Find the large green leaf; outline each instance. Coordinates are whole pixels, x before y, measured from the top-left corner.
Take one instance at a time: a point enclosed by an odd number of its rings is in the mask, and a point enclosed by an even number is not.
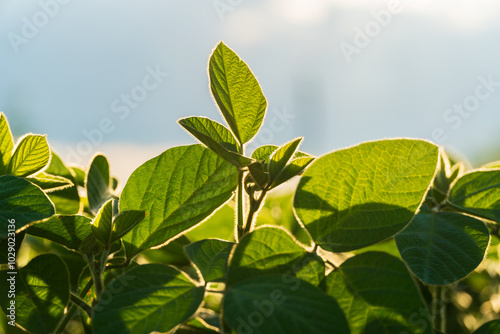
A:
[[[0,112],[0,176],[6,173],[11,156],[14,145],[13,137],[7,120],[3,112]]]
[[[50,150],[45,136],[39,135],[26,135],[17,145],[9,164],[7,171],[8,174],[10,174],[21,177],[29,176],[43,169],[48,163],[50,159]]]
[[[325,278],[325,265],[324,261],[321,257],[316,254],[312,253],[307,253],[302,259],[296,266],[295,273],[296,277],[300,279],[310,283],[315,286],[319,286]]]
[[[110,191],[110,186],[111,182],[109,162],[104,155],[99,154],[94,157],[91,163],[88,174],[87,173],[86,185],[88,201],[90,210],[95,214],[105,202],[112,198]]]
[[[398,234],[395,239],[402,258],[417,277],[427,284],[438,285],[448,285],[463,278],[473,271],[482,261],[489,243],[489,232],[484,223],[472,217],[452,212],[434,212],[424,205],[407,228]]]
[[[213,282],[222,281],[225,277],[229,255],[233,247],[234,243],[217,239],[206,239],[188,245],[184,248],[187,255],[200,271],[203,277],[206,282]]]
[[[182,126],[197,139],[220,156],[237,167],[242,167],[246,166],[252,162],[252,159],[246,157],[240,154],[240,148],[231,132],[221,124],[214,121],[208,118],[202,117],[189,117],[187,118],[181,119],[177,122]]]
[[[449,202],[454,206],[462,211],[481,217],[496,221],[500,223],[500,168],[488,170],[476,170],[465,174],[456,181],[450,191],[449,198]]]
[[[292,274],[294,265],[306,254],[306,250],[297,244],[290,234],[283,229],[275,227],[265,227],[259,228],[243,237],[235,248],[230,260],[227,277],[227,284],[230,285],[243,280],[259,276],[285,273]]]
[[[392,334],[409,333],[413,334],[422,333],[431,333],[431,328],[425,305],[421,299],[415,283],[402,262],[393,256],[380,252],[367,252],[348,259],[327,277],[327,293],[335,298],[346,315],[352,334],[377,334],[381,333]],[[426,310],[423,314],[419,311]]]
[[[258,132],[263,120],[267,106],[267,102],[263,94],[260,86],[253,74],[245,63],[229,48],[221,42],[220,42],[210,57],[209,66],[210,85],[212,93],[226,121],[241,145],[247,142]]]
[[[171,148],[155,158],[151,159],[135,170],[129,179],[122,193],[120,201],[120,211],[133,210],[142,210],[146,212],[146,218],[124,237],[128,255],[132,256],[143,250],[163,245],[198,224],[232,197],[237,184],[238,172],[236,168],[210,150],[200,145],[190,145]]]
[[[17,230],[34,221],[44,219],[54,214],[54,208],[51,202],[45,193],[38,187],[26,180],[12,175],[4,175],[0,177],[0,221],[5,222],[14,219]],[[3,222],[0,226],[0,239],[7,237],[7,224]]]
[[[438,162],[439,149],[428,141],[405,139],[392,139],[365,143],[328,154],[314,161],[302,176],[295,195],[294,208],[299,219],[310,233],[316,244],[329,251],[340,252],[358,249],[388,238],[400,231],[409,223],[422,201],[435,174]]]
[[[68,216],[60,215],[56,215],[54,216],[32,225],[27,229],[27,233],[33,235],[47,239],[60,244],[71,250],[82,252],[82,246],[86,238],[92,234],[91,225],[91,219],[83,216],[77,215]]]
[[[70,180],[60,176],[57,176],[45,173],[41,172],[43,173],[39,173],[35,176],[26,178],[31,182],[38,186],[46,192],[51,192],[63,190],[74,186]]]
[[[128,210],[130,211],[125,211],[120,213],[114,218],[112,231],[111,236],[111,243],[121,238],[125,235],[144,219],[146,215],[144,211],[132,210]]]
[[[0,303],[5,313],[10,304],[11,300],[15,300],[15,319],[18,324],[29,331],[34,334],[43,334],[52,333],[59,320],[64,315],[64,310],[69,301],[70,287],[68,271],[65,264],[58,256],[51,254],[45,254],[37,257],[32,260],[15,274],[6,271],[0,272],[0,285],[1,291],[6,294],[0,298]],[[14,281],[15,289],[15,299],[7,298],[7,293],[12,287],[11,282]]]
[[[500,333],[500,320],[492,320],[494,321],[490,321],[484,324],[478,329],[472,334],[496,334]]]
[[[203,301],[204,287],[198,287],[183,273],[172,267],[160,264],[145,264],[132,269],[108,284],[102,295],[101,299],[94,309],[93,320],[94,334],[106,334],[110,333],[119,334],[148,334],[153,331],[162,332],[167,332],[192,316]]]
[[[283,275],[272,275],[263,277],[257,277],[239,282],[226,291],[223,301],[223,312],[224,318],[229,325],[239,333],[303,334],[307,333],[322,334],[349,334],[349,329],[344,314],[335,300],[307,282],[296,279],[289,281],[284,279]]]

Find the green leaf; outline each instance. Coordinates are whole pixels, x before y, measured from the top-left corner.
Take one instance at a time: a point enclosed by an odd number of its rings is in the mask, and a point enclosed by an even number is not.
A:
[[[181,119],[177,122],[202,143],[223,158],[232,164],[237,167],[244,167],[251,163],[252,159],[246,157],[240,154],[241,152],[239,147],[232,133],[225,127],[219,123],[204,117],[190,117]]]
[[[249,175],[250,176],[252,181],[258,186],[260,190],[262,190],[266,188],[270,180],[269,173],[264,169],[264,165],[259,161],[254,161],[254,162],[248,165]]]
[[[349,329],[344,314],[335,300],[310,284],[299,279],[287,280],[281,274],[262,277],[256,277],[239,282],[226,291],[223,301],[223,312],[224,318],[229,325],[239,333],[302,334],[306,333],[323,334],[349,334]]]
[[[73,183],[69,180],[63,177],[59,176],[51,175],[43,172],[39,173],[35,176],[26,178],[31,182],[43,189],[46,192],[50,192],[62,190],[72,187]]]
[[[422,333],[432,333],[426,306],[422,301],[416,286],[405,266],[399,259],[382,252],[369,252],[358,255],[347,260],[327,277],[327,293],[335,298],[346,315],[352,334],[377,334],[381,333],[392,334],[409,333],[413,334]]]
[[[265,227],[257,229],[243,237],[236,247],[231,257],[229,265],[226,284],[231,285],[243,280],[255,277],[266,275],[277,274],[287,272],[292,273],[293,266],[306,254],[306,250],[297,244],[291,235],[283,229],[275,227]]]
[[[105,289],[101,299],[94,309],[93,320],[94,334],[105,334],[109,333],[120,334],[148,334],[153,331],[162,332],[167,332],[188,319],[194,314],[202,302],[204,295],[204,287],[198,287],[183,273],[172,267],[160,264],[146,264],[134,268],[110,283]]]
[[[9,162],[11,158],[14,145],[13,137],[7,120],[3,112],[0,112],[0,175],[6,174],[7,172]]]
[[[229,255],[233,247],[234,243],[217,239],[205,239],[185,246],[184,250],[189,258],[196,266],[200,271],[203,277],[206,282],[218,282],[223,281],[226,273]]]
[[[163,245],[201,222],[231,198],[237,185],[238,173],[237,169],[208,149],[200,145],[190,145],[171,148],[155,158],[148,161],[134,171],[124,188],[120,201],[120,211],[135,210],[142,210],[146,212],[146,218],[124,237],[128,256],[130,257],[146,249]]]
[[[54,214],[54,208],[51,202],[45,193],[41,189],[24,179],[10,175],[0,176],[0,221],[5,222],[14,219],[17,230],[32,222],[46,218]],[[7,224],[0,224],[0,239],[7,237]]]
[[[71,171],[65,165],[58,155],[51,151],[51,160],[49,166],[44,172],[48,174],[63,177],[71,181],[75,185],[69,188],[61,190],[57,190],[49,193],[49,197],[54,204],[58,214],[62,214],[69,215],[78,213],[80,210],[80,197],[76,186],[77,182]]]
[[[45,136],[39,135],[27,135],[21,139],[16,148],[8,166],[7,173],[10,174],[21,177],[25,177],[35,173],[46,167],[50,159],[50,150]]]
[[[123,237],[145,218],[145,211],[129,210],[130,211],[125,211],[118,214],[115,218],[113,224],[113,229],[111,237],[111,243]]]
[[[87,195],[90,209],[92,213],[96,213],[105,202],[112,198],[110,191],[110,184],[111,180],[110,175],[109,162],[105,156],[99,154],[94,157],[88,172],[86,182]]]
[[[299,175],[314,161],[314,157],[303,157],[299,158],[296,158],[290,161],[281,172],[273,182],[272,187],[275,187],[284,183],[293,177]]]
[[[484,324],[478,329],[472,334],[496,334],[500,333],[500,320],[492,320],[494,321],[490,321]]]
[[[234,52],[221,42],[220,42],[210,57],[209,66],[210,85],[212,93],[226,121],[240,144],[244,144],[254,137],[262,124],[267,106],[267,102],[255,77],[246,64]]]
[[[420,211],[405,230],[396,235],[396,243],[402,258],[415,275],[425,283],[433,285],[448,285],[463,278],[473,271],[483,260],[490,238],[488,229],[484,223],[472,217],[452,212],[435,212],[423,205]]]
[[[52,333],[59,320],[64,315],[64,309],[69,301],[70,288],[68,271],[65,264],[58,256],[51,254],[45,254],[37,257],[32,260],[24,267],[19,270],[15,276],[6,271],[0,272],[0,288],[6,295],[0,298],[0,303],[4,313],[10,305],[11,300],[15,300],[15,316],[16,323],[34,334],[43,334]],[[7,298],[7,293],[10,289],[11,285],[7,279],[13,279],[15,282],[15,299]]]
[[[113,199],[110,199],[103,205],[92,222],[91,228],[94,235],[103,245],[108,246],[111,244],[111,237],[113,226]]]
[[[254,150],[251,157],[256,160],[260,161],[266,164],[270,163],[270,158],[274,151],[275,152],[278,148],[278,146],[272,145],[264,145]]]
[[[269,172],[272,183],[278,176],[285,167],[290,160],[294,155],[303,139],[304,138],[300,137],[286,144],[274,151],[270,158],[269,167]]]
[[[361,248],[389,238],[404,228],[411,220],[422,201],[434,177],[438,163],[439,149],[428,141],[405,139],[394,139],[370,142],[331,153],[315,160],[302,176],[295,195],[294,206],[297,216],[309,232],[316,244],[329,251],[342,252]]]
[[[295,273],[296,277],[318,287],[325,278],[325,264],[322,258],[316,254],[312,253],[306,253],[302,260],[299,264]]]
[[[78,167],[71,167],[71,171],[73,172],[74,176],[74,180],[76,185],[83,187],[85,187],[86,172],[82,169]]]
[[[500,223],[500,169],[476,170],[466,173],[455,182],[450,191],[449,197],[449,201],[453,206],[462,211],[476,216],[496,221]]]
[[[78,252],[82,252],[82,246],[85,240],[92,234],[91,223],[91,219],[84,216],[76,215],[69,216],[59,215],[54,216],[36,223],[32,225],[27,229],[27,233],[36,236],[44,238],[60,244],[69,249]]]

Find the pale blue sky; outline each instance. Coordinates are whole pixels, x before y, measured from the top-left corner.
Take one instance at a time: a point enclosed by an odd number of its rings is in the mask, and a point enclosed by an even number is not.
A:
[[[494,86],[500,79],[500,7],[496,1],[480,0],[473,3],[462,1],[421,2],[409,1],[394,5],[389,1],[357,1],[355,5],[346,0],[192,1],[85,1],[51,0],[29,1],[0,0],[0,107],[6,114],[17,136],[29,131],[48,134],[49,140],[63,157],[72,156],[70,150],[84,149],[89,136],[95,139],[90,150],[107,152],[118,164],[128,165],[121,174],[125,177],[146,159],[173,145],[194,142],[176,123],[176,119],[190,115],[203,115],[222,120],[209,93],[206,66],[211,49],[221,40],[235,50],[249,65],[260,81],[269,104],[263,135],[272,143],[281,144],[297,136],[305,136],[303,150],[320,154],[367,140],[391,137],[423,137],[454,147],[476,162],[488,160],[481,152],[496,153],[493,158],[500,158],[500,86]],[[131,98],[128,105],[124,98],[133,93],[137,99]],[[154,71],[167,74],[147,78]],[[372,12],[387,13],[394,10],[390,17]]]

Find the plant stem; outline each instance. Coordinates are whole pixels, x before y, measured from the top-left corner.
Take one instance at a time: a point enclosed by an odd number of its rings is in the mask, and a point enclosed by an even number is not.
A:
[[[267,190],[263,190],[257,200],[255,201],[252,200],[249,213],[248,215],[246,224],[243,231],[243,235],[244,235],[252,231],[254,215],[259,211],[265,197],[267,193]]]
[[[240,170],[238,175],[237,198],[237,208],[236,212],[237,218],[237,242],[244,234],[244,179],[244,172]]]
[[[58,334],[62,333],[68,323],[71,319],[78,308],[78,306],[74,303],[73,302],[71,306],[68,310],[65,315],[61,318],[54,331],[54,334]],[[79,294],[80,299],[81,298],[85,297],[85,296],[91,288],[93,283],[93,280],[89,280],[89,281]]]
[[[90,316],[91,316],[92,312],[92,307],[85,302],[81,297],[72,292],[70,294],[70,299],[74,304],[78,306]]]
[[[446,333],[446,309],[445,298],[446,288],[439,286],[431,286],[432,294],[433,298],[431,308],[431,316],[432,324],[433,328],[441,333]]]

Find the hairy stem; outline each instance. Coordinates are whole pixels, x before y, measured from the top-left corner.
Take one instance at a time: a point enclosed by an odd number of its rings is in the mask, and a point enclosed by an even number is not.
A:
[[[89,315],[87,316],[91,316],[92,312],[92,307],[85,302],[81,297],[76,294],[72,292],[70,294],[70,299],[73,303],[79,307]]]
[[[446,287],[436,286],[432,286],[431,289],[433,298],[431,308],[431,316],[432,324],[433,328],[441,333],[446,333],[446,306],[445,301]]]
[[[240,170],[238,175],[237,198],[237,207],[236,211],[237,221],[237,242],[244,234],[244,172]]]
[[[244,235],[252,231],[254,217],[255,215],[260,209],[262,205],[264,199],[267,193],[267,190],[263,190],[257,200],[252,200],[251,203],[249,213],[248,215],[246,224],[244,228],[243,235]]]

